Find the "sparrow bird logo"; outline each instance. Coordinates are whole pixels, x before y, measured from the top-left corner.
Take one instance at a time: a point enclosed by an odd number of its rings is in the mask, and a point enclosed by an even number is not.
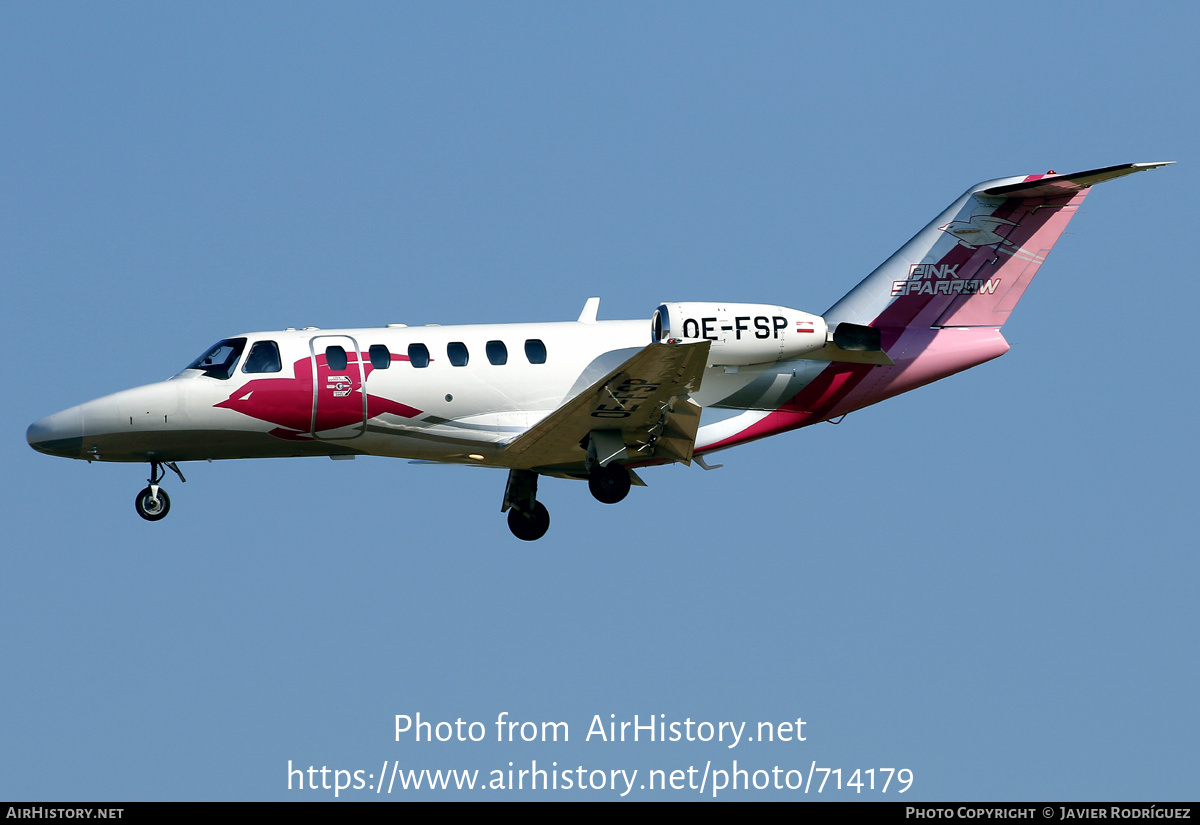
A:
[[[1003,226],[1016,226],[1014,222],[988,215],[974,215],[967,221],[953,221],[938,228],[941,230],[955,236],[962,245],[970,249],[999,244],[1014,245],[996,231]]]

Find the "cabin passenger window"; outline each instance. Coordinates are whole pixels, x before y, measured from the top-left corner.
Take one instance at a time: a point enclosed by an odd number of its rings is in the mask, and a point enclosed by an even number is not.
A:
[[[390,353],[387,347],[383,345],[372,345],[369,349],[370,362],[375,369],[386,369],[390,367],[391,359]]]
[[[494,365],[502,365],[506,364],[508,355],[506,346],[502,341],[494,340],[486,342],[486,354],[490,363]]]
[[[246,343],[246,338],[233,338],[220,341],[189,365],[186,369],[194,369],[202,371],[206,376],[223,380],[230,378]]]
[[[340,346],[328,346],[325,351],[327,364],[330,370],[339,372],[346,370],[348,361],[346,351]]]
[[[547,357],[547,351],[543,342],[538,339],[528,339],[525,343],[525,351],[528,361],[532,364],[545,364]]]
[[[281,360],[277,344],[272,341],[258,341],[252,346],[243,366],[242,371],[246,373],[267,373],[280,372],[282,368]]]
[[[430,361],[430,355],[427,346],[418,342],[414,344],[410,344],[407,351],[410,362],[413,367],[420,368],[427,367]]]
[[[468,362],[469,356],[468,350],[465,344],[461,342],[452,342],[447,345],[447,355],[452,365],[457,367],[466,366]]]

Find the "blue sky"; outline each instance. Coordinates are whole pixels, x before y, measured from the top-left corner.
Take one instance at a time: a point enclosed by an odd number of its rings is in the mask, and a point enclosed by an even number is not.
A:
[[[0,15],[0,236],[6,297],[0,309],[12,350],[33,357],[4,359],[0,669],[0,797],[57,800],[330,798],[331,792],[287,791],[287,764],[377,772],[386,759],[416,769],[558,767],[633,771],[717,768],[910,768],[916,780],[906,795],[828,791],[808,799],[1194,799],[1198,689],[1196,360],[1191,353],[1196,112],[1195,12],[1184,4],[1010,4],[1005,7],[759,4],[513,4],[6,4]],[[1164,159],[1180,164],[1096,188],[1004,330],[1014,348],[1004,358],[846,418],[720,454],[721,471],[661,467],[616,508],[594,503],[583,485],[547,479],[540,490],[554,523],[535,545],[512,539],[499,512],[504,474],[376,459],[233,462],[185,466],[168,520],[144,524],[132,510],[146,468],[52,460],[24,444],[30,421],[85,400],[171,375],[223,335],[280,327],[572,320],[590,295],[602,295],[601,318],[648,318],[660,301],[737,300],[823,311],[972,183],[997,177]],[[608,743],[584,740],[593,717],[745,722],[805,720],[804,743]],[[437,721],[567,721],[569,743],[397,743],[395,714]],[[608,790],[505,792],[503,798],[615,799]],[[737,791],[725,798],[807,798],[787,791]]]

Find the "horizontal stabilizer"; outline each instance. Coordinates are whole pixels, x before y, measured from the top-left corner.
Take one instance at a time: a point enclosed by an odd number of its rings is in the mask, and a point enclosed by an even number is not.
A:
[[[811,351],[796,357],[802,360],[809,360],[880,365],[887,366],[894,365],[894,361],[883,350],[873,351],[845,350],[840,348],[831,340],[826,343],[824,347],[818,350]]]
[[[892,359],[883,351],[881,343],[882,337],[879,329],[851,323],[844,322],[837,325],[832,332],[828,332],[826,343],[821,349],[795,356],[802,359],[894,366]]]
[[[1019,183],[995,187],[976,193],[982,196],[1012,198],[1051,198],[1068,196],[1095,184],[1137,172],[1173,164],[1175,162],[1150,162],[1125,164],[1063,175],[1047,175],[1035,180],[1029,180]]]

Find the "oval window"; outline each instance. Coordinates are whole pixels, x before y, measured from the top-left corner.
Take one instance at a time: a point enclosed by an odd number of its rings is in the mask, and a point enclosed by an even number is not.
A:
[[[387,347],[383,345],[372,345],[369,349],[370,362],[375,369],[386,369],[390,367],[391,359],[390,353]]]
[[[543,342],[538,339],[528,339],[525,343],[525,351],[528,361],[532,364],[542,364],[546,363],[547,355],[547,351]]]
[[[327,365],[331,370],[339,372],[346,370],[348,361],[346,351],[340,346],[328,346],[325,351]]]
[[[422,343],[409,344],[407,352],[409,360],[413,367],[420,368],[427,367],[431,360],[428,348]]]
[[[490,363],[494,365],[502,365],[506,364],[508,355],[506,346],[502,341],[496,340],[486,342],[486,354]]]

